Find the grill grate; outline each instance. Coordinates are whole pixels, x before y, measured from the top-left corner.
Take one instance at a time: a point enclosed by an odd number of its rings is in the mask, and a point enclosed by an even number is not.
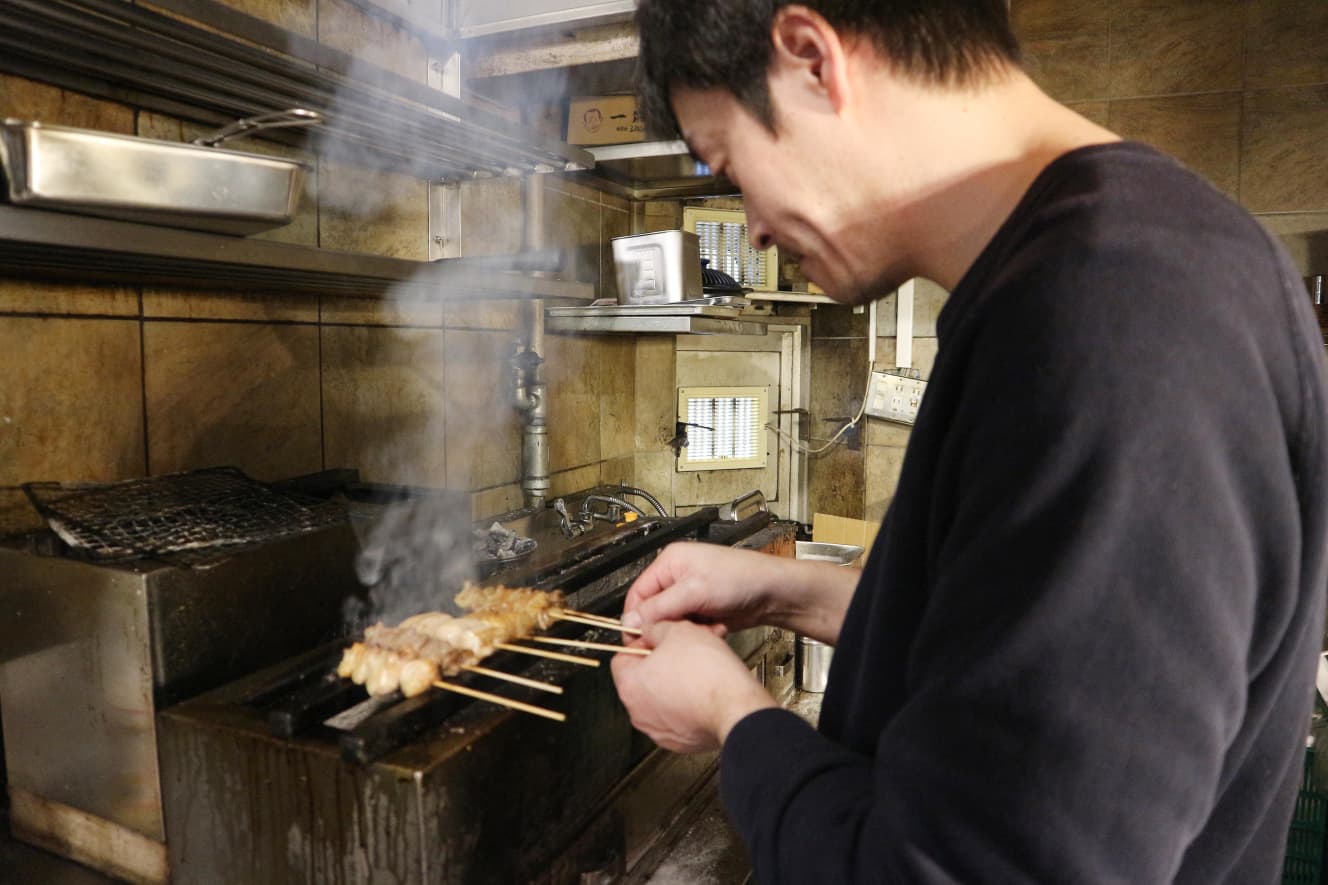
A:
[[[111,561],[142,557],[171,557],[189,564],[201,564],[238,547],[317,530],[346,520],[344,508],[334,503],[302,500],[276,491],[252,479],[236,468],[224,467],[105,484],[67,485],[56,483],[27,483],[22,488],[53,531],[66,543],[97,561]]]

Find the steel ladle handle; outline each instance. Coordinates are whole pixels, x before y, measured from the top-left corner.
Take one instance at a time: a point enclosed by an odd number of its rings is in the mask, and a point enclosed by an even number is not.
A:
[[[215,147],[230,139],[240,135],[268,129],[313,126],[321,125],[325,120],[324,116],[318,112],[303,108],[292,108],[286,110],[268,113],[242,119],[228,125],[208,135],[200,136],[191,142],[196,146]]]

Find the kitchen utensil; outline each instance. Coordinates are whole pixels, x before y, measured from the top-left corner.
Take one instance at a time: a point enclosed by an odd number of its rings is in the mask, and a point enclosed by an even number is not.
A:
[[[796,642],[796,678],[798,687],[803,691],[815,693],[824,692],[827,684],[834,648],[830,646],[805,636],[799,635]],[[795,546],[795,558],[802,560],[812,560],[832,562],[842,567],[851,565],[863,552],[862,546],[810,541],[796,541]]]
[[[297,161],[208,147],[11,119],[0,125],[0,164],[4,168],[8,199],[14,204],[208,232],[246,235],[291,223],[302,192],[304,166]],[[201,141],[216,144],[236,135],[274,126],[313,125],[322,119],[311,112],[294,110],[242,121]]]

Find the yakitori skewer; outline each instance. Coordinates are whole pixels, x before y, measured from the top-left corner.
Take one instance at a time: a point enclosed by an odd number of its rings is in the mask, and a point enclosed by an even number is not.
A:
[[[553,645],[619,653],[635,654],[643,656],[651,654],[650,649],[586,641],[537,636],[530,637],[530,641]]]
[[[643,632],[639,629],[626,627],[617,622],[606,619],[599,619],[572,614],[564,610],[554,615],[556,619],[588,625],[603,629],[618,631],[627,634],[640,636]]]
[[[502,650],[571,663],[592,667],[598,667],[600,662],[594,659],[544,650],[508,643],[498,643],[495,647]]]
[[[465,671],[554,694],[563,695],[563,688],[559,686],[481,666],[472,665],[463,667]]]
[[[528,713],[561,722],[566,720],[565,714],[534,705],[514,700],[497,695],[473,689],[453,683],[437,680],[432,683],[434,687],[444,690],[472,697],[512,709]]]
[[[621,626],[621,621],[612,617],[581,611],[563,608],[559,610],[561,614],[576,616],[612,626]]]

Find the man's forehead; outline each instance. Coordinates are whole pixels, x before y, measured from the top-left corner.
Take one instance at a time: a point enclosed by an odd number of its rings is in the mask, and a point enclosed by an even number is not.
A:
[[[672,96],[673,108],[683,139],[694,153],[712,148],[728,129],[738,106],[736,100],[727,91],[720,89],[697,90],[691,89],[676,89]]]

